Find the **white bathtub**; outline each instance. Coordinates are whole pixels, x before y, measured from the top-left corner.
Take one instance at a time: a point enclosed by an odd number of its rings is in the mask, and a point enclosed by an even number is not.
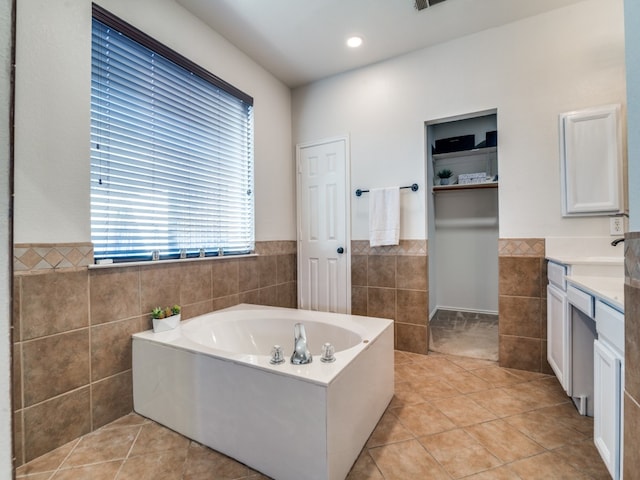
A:
[[[393,322],[385,319],[250,305],[241,305],[184,321],[179,329],[160,333],[149,331],[133,335],[133,386],[135,411],[220,452],[224,453],[277,480],[343,480],[347,474],[393,396]],[[313,361],[305,365],[292,365],[289,360],[293,349],[294,324],[298,322],[304,323]],[[286,363],[277,366],[269,363],[269,353],[275,343],[284,347]],[[320,362],[320,348],[326,341],[336,346],[335,363]]]

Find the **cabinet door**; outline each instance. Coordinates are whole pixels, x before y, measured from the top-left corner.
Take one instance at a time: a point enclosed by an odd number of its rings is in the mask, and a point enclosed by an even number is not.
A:
[[[623,210],[622,189],[622,155],[619,122],[619,105],[611,105],[567,113],[560,116],[560,149],[561,159],[563,216],[582,215],[602,215],[615,213]]]
[[[568,315],[568,305],[565,292],[553,285],[547,285],[547,358],[550,365],[565,391],[571,396],[571,387],[569,361],[570,356],[569,345],[568,326],[569,322]]]
[[[621,361],[609,347],[597,339],[594,343],[594,442],[613,479],[619,479],[620,452],[621,416]]]

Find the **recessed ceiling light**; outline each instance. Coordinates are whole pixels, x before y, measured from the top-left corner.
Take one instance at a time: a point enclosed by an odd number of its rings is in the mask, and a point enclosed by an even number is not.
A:
[[[346,42],[348,46],[352,48],[356,48],[362,45],[363,41],[362,37],[358,36],[353,36],[348,38]]]

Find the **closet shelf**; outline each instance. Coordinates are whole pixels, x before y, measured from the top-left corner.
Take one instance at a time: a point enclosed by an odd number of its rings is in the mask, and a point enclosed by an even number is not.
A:
[[[449,185],[433,186],[433,193],[436,193],[444,191],[462,190],[479,189],[483,189],[498,188],[498,182],[485,182],[487,183],[471,184],[461,184]]]
[[[432,154],[432,158],[434,161],[443,159],[456,158],[468,156],[493,153],[497,152],[497,147],[485,147],[483,148],[479,148],[468,150],[459,151],[453,152],[448,153]]]

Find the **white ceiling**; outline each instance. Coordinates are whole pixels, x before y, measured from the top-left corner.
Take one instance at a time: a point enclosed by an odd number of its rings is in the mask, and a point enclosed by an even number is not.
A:
[[[390,58],[419,49],[544,12],[576,3],[584,0],[449,0],[420,11],[414,9],[414,0],[176,0],[182,5],[209,25],[216,31],[290,87],[295,87],[329,76]],[[357,49],[349,49],[345,44],[346,37],[357,34],[364,38],[364,45]]]

